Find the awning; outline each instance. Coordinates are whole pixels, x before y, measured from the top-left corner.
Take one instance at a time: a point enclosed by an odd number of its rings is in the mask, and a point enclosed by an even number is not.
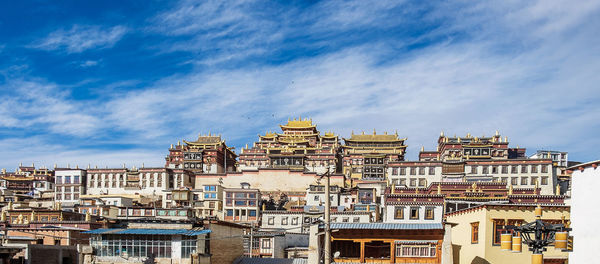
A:
[[[205,229],[207,230],[173,229],[96,229],[88,231],[81,233],[94,234],[116,234],[123,235],[127,234],[138,235],[176,235],[195,236],[203,234],[211,233],[211,230]]]

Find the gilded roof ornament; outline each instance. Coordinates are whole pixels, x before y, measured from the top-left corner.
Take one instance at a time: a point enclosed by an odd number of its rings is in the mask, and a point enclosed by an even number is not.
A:
[[[443,129],[440,134],[440,137],[444,137],[444,134]]]

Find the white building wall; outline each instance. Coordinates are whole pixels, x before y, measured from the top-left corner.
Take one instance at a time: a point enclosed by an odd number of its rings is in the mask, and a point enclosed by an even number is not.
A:
[[[595,204],[598,199],[597,188],[600,184],[600,164],[597,164],[597,168],[587,165],[583,171],[577,169],[572,172],[572,189],[571,200],[572,204],[571,211],[572,234],[574,238],[574,246],[573,251],[570,255],[569,263],[597,263],[598,259],[595,253],[597,249],[597,242],[600,235],[600,230],[592,227],[597,225],[600,214],[600,207]]]
[[[389,205],[385,206],[383,218],[384,222],[395,223],[441,223],[443,215],[443,205],[437,205],[431,206],[427,205],[410,205]],[[403,219],[395,219],[395,210],[396,206],[403,207],[404,212]],[[414,207],[419,207],[419,219],[410,219],[410,210]],[[434,218],[430,220],[431,219],[425,219],[425,212],[426,208],[430,208],[433,207],[434,209]]]

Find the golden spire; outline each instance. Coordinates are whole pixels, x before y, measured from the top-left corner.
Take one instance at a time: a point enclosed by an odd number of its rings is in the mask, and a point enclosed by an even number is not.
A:
[[[556,195],[560,195],[561,190],[560,185],[557,185],[556,188]]]
[[[461,141],[460,137],[457,138],[458,143],[462,142]]]
[[[90,222],[91,220],[91,215],[89,211],[91,210],[88,210],[90,209],[86,210],[85,220],[86,222]]]
[[[444,134],[443,129],[440,134],[440,137],[444,137]]]
[[[504,142],[508,143],[508,138],[506,135],[504,138]]]
[[[6,212],[5,210],[2,210],[0,218],[0,222],[5,222],[6,220],[6,215],[7,217]]]
[[[32,208],[32,211],[30,217],[30,222],[32,222],[36,221],[36,214],[34,210]]]
[[[376,131],[374,127],[373,131],[373,135],[376,135]]]
[[[424,146],[421,147],[421,152],[424,152]]]
[[[468,132],[466,137],[468,138],[471,138],[471,134],[469,133]]]
[[[509,187],[508,194],[509,195],[513,195],[513,187],[512,183]]]
[[[495,132],[495,136],[500,136],[499,132],[497,129]]]

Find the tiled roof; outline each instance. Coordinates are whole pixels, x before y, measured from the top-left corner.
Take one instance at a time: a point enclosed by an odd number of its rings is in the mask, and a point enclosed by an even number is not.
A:
[[[180,229],[97,229],[84,232],[82,233],[95,234],[125,234],[146,235],[179,235],[194,236],[202,234],[210,233],[212,230]]]

